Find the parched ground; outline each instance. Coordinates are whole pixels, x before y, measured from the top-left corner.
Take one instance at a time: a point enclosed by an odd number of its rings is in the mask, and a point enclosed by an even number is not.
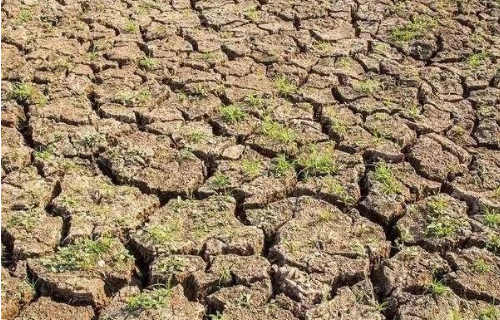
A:
[[[161,319],[184,320],[336,320],[500,320],[500,0],[120,0],[2,0],[1,166],[2,188],[2,320],[138,320]]]

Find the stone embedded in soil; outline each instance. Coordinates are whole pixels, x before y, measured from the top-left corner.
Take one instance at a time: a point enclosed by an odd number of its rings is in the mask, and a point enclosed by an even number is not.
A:
[[[339,209],[328,203],[308,197],[300,197],[297,204],[297,208],[293,218],[284,224],[278,231],[277,241],[270,251],[272,259],[285,267],[280,268],[282,291],[293,292],[297,301],[314,302],[322,297],[317,293],[308,296],[307,284],[303,289],[294,277],[312,277],[313,281],[336,286],[340,285],[346,281],[360,280],[367,276],[371,267],[375,266],[384,258],[388,256],[390,246],[381,227],[362,217],[354,210],[348,214],[342,213]],[[287,265],[296,267],[311,274],[301,276],[296,272],[288,269]],[[307,233],[307,241],[303,240]]]
[[[2,285],[1,296],[2,300],[1,309],[1,313],[2,319],[11,320],[15,318],[24,305],[26,305],[33,299],[35,292],[28,282],[10,275],[8,271],[2,266],[1,275]]]
[[[231,253],[243,255],[249,255],[260,254],[263,248],[263,234],[257,227],[243,225],[235,216],[236,203],[233,198],[225,196],[213,196],[203,200],[187,200],[175,199],[170,201],[164,206],[151,214],[145,226],[141,229],[131,232],[132,244],[147,260],[151,260],[159,254],[190,254],[197,255],[201,254],[206,257],[214,255]]]
[[[42,209],[37,208],[32,210],[10,211],[6,210],[2,212],[2,239],[3,243],[7,244],[11,247],[14,260],[23,260],[27,258],[39,257],[53,252],[59,243],[63,226],[63,218],[50,216]]]
[[[475,213],[481,212],[485,208],[493,208],[500,209],[500,156],[498,152],[484,148],[474,149],[472,156],[472,161],[468,172],[454,180],[451,185],[452,189],[452,195],[469,203]]]
[[[430,253],[417,246],[412,247],[403,247],[401,251],[389,259],[384,261],[376,273],[377,283],[381,284],[379,290],[385,297],[397,289],[407,292],[416,293],[420,293],[424,292],[432,282],[436,275],[442,275],[451,271],[445,260],[440,257],[437,253]]]
[[[194,156],[189,150],[177,150],[171,147],[171,142],[168,136],[155,135],[139,131],[132,133],[116,136],[111,147],[98,158],[102,163],[120,183],[130,184],[139,187],[143,192],[156,193],[162,196],[173,195],[192,192],[203,182],[204,168],[202,161]],[[144,145],[143,141],[148,141],[148,145]]]
[[[235,155],[236,159],[227,159],[217,160],[215,163],[216,172],[197,190],[203,195],[208,195],[221,194],[225,192],[230,192],[234,197],[242,199],[244,206],[261,206],[284,197],[291,192],[296,181],[296,175],[292,165],[282,169],[277,167],[277,159],[270,160],[249,148],[241,146]]]
[[[60,248],[56,253],[35,259],[28,259],[28,271],[40,285],[41,292],[63,300],[98,306],[102,306],[108,301],[106,292],[116,290],[130,283],[134,267],[134,259],[118,240],[110,238],[100,238],[96,240],[86,240]]]
[[[405,162],[397,164],[387,164],[383,162],[375,163],[375,168],[366,175],[366,188],[369,192],[360,204],[361,208],[385,225],[387,225],[404,214],[405,206],[406,203],[418,200],[428,195],[438,193],[441,187],[439,183],[425,179],[417,174],[411,165]]]
[[[396,229],[399,237],[398,241],[403,244],[410,245],[419,245],[428,250],[443,252],[461,247],[470,237],[472,233],[471,221],[467,215],[467,207],[465,203],[444,194],[428,197],[411,205],[407,206],[405,215],[396,224]]]
[[[14,128],[6,127],[2,126],[1,130],[2,142],[2,154],[1,158],[2,168],[2,177],[7,173],[21,168],[26,166],[30,164],[31,158],[31,149],[25,144],[23,136]]]
[[[304,178],[296,184],[296,195],[304,195],[315,196],[326,201],[334,203],[343,206],[351,206],[355,204],[361,196],[361,192],[359,186],[359,181],[364,171],[364,166],[363,159],[359,154],[353,155],[340,151],[334,149],[334,143],[322,143],[302,147],[298,155],[297,162],[301,168],[301,172]],[[324,164],[326,168],[321,168]]]
[[[75,174],[66,174],[60,181],[61,192],[52,202],[52,211],[56,214],[71,220],[71,226],[65,240],[74,240],[78,238],[91,238],[102,235],[124,237],[128,231],[139,227],[144,219],[159,206],[159,200],[153,196],[142,194],[139,189],[129,186],[118,186],[112,183],[110,179],[102,175],[94,176],[86,176]]]
[[[181,285],[177,285],[171,289],[164,287],[154,287],[141,291],[136,287],[126,287],[121,290],[106,307],[101,310],[99,319],[128,320],[162,319],[183,320],[188,320],[203,319],[204,311],[204,307],[200,303],[188,301],[185,296]],[[147,303],[148,301],[154,304]]]
[[[17,320],[29,320],[33,319],[42,320],[49,320],[53,319],[66,320],[90,320],[94,319],[94,311],[91,306],[73,306],[63,303],[56,302],[46,297],[40,297],[37,301],[32,303],[24,309],[16,319]]]
[[[377,303],[374,293],[372,283],[368,280],[364,280],[351,287],[342,287],[337,290],[334,297],[321,302],[320,304],[316,305],[306,312],[305,319],[312,320],[312,319],[331,320],[354,320],[358,319],[377,320],[384,320],[385,318],[377,308]]]
[[[473,248],[462,250],[460,253],[448,253],[446,257],[450,263],[454,271],[447,275],[446,279],[450,286],[458,293],[469,298],[480,299],[487,301],[498,301],[500,296],[500,259],[492,253],[484,249]]]
[[[55,179],[44,178],[39,175],[36,168],[32,166],[27,167],[11,173],[4,178],[2,182],[2,211],[7,212],[13,210],[29,210],[35,208],[44,208],[50,202],[55,184]]]
[[[458,146],[448,139],[433,133],[421,137],[417,143],[410,148],[409,160],[414,166],[420,174],[429,179],[442,182],[452,177],[462,174],[467,171],[467,166],[471,160],[471,156],[465,150]]]

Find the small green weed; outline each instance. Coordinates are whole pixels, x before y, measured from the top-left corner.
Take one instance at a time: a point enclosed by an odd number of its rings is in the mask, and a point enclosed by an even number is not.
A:
[[[391,169],[386,162],[381,161],[376,164],[374,174],[374,179],[381,183],[384,193],[389,194],[396,194],[401,192],[400,186]]]
[[[295,135],[293,130],[275,121],[268,119],[264,119],[261,130],[264,135],[270,138],[279,142],[289,144],[287,143],[292,143],[295,139]]]
[[[169,303],[170,297],[172,292],[170,288],[164,287],[160,288],[157,288],[153,290],[146,290],[135,296],[128,299],[127,304],[127,309],[130,311],[139,311],[153,309],[157,309],[161,308],[165,306]]]
[[[242,162],[242,169],[244,173],[247,177],[253,178],[257,177],[260,173],[262,169],[262,163],[260,160],[256,159],[244,159]]]
[[[294,165],[293,162],[288,161],[285,155],[281,154],[274,158],[272,162],[271,170],[274,175],[278,177],[284,176],[287,172],[294,169]]]
[[[137,24],[132,21],[128,21],[125,25],[125,27],[124,29],[126,33],[138,33],[139,31],[139,26]]]
[[[300,156],[297,160],[299,166],[303,167],[302,172],[306,177],[318,175],[332,175],[338,173],[338,167],[333,157],[333,154],[329,154],[322,151],[318,148],[319,147],[315,145],[311,146],[306,154]]]
[[[478,258],[470,265],[470,269],[475,272],[480,273],[486,273],[490,271],[491,269],[490,265],[482,258]]]
[[[148,57],[143,57],[139,62],[139,67],[144,70],[149,71],[154,69],[156,65],[156,61],[154,58]]]
[[[500,212],[497,210],[489,207],[485,207],[483,210],[484,223],[489,227],[493,229],[496,229],[500,227]]]
[[[47,103],[47,99],[44,95],[40,93],[38,89],[30,84],[26,83],[15,83],[7,94],[7,98],[15,100],[20,103],[35,104],[42,106]]]
[[[298,89],[297,86],[293,80],[284,75],[280,75],[275,79],[274,83],[275,87],[278,91],[281,96],[285,97],[285,98],[290,96],[291,95],[296,93]]]
[[[258,19],[259,19],[259,14],[258,10],[254,7],[255,8],[251,8],[244,11],[244,17],[250,21],[254,22],[255,21]]]
[[[223,188],[228,186],[229,184],[229,177],[228,177],[224,174],[220,172],[218,172],[214,175],[214,179],[212,181],[212,185],[219,188]]]
[[[400,42],[407,42],[424,37],[427,34],[436,26],[436,22],[434,20],[424,17],[416,17],[413,21],[406,24],[401,27],[396,28],[391,31],[390,36],[392,40]]]
[[[490,305],[483,310],[482,310],[477,319],[480,320],[498,320],[500,317],[500,313],[496,306],[492,305]]]
[[[433,282],[432,283],[428,285],[427,289],[432,295],[437,296],[442,296],[448,293],[449,292],[449,288],[442,282],[444,281],[433,280]]]
[[[471,55],[467,58],[467,64],[472,71],[476,71],[485,64],[488,54],[486,51],[480,51],[482,52],[475,53]]]
[[[356,83],[355,88],[365,94],[372,94],[376,92],[381,89],[381,85],[379,81],[374,79],[366,79],[360,81]]]
[[[220,108],[220,112],[222,116],[223,121],[227,122],[228,123],[233,123],[242,121],[245,119],[246,115],[245,111],[239,106],[235,105],[229,105],[227,106],[223,106]]]

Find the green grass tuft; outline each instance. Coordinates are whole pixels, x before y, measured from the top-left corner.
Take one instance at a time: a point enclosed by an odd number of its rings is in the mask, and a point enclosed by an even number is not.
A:
[[[152,290],[146,290],[139,294],[135,296],[128,299],[127,304],[127,309],[130,311],[139,311],[153,309],[158,309],[166,306],[169,303],[172,290],[166,287],[163,287]]]
[[[382,188],[385,194],[396,194],[401,192],[399,184],[388,164],[382,161],[376,164],[374,174],[374,179],[382,184]]]
[[[285,98],[290,96],[291,95],[296,93],[298,89],[297,86],[293,80],[284,75],[280,75],[275,79],[274,83],[275,87],[278,91],[281,96],[285,97]]]
[[[390,34],[391,39],[395,41],[402,42],[407,42],[424,37],[427,34],[436,26],[436,22],[434,20],[424,17],[416,17],[413,21],[406,24],[400,27],[393,29]]]
[[[270,138],[279,142],[289,144],[287,143],[292,143],[295,139],[295,135],[293,130],[275,121],[268,119],[264,119],[262,126],[262,133],[266,136]]]
[[[245,111],[240,107],[236,105],[229,105],[227,106],[223,106],[220,108],[220,112],[222,116],[223,121],[227,122],[228,123],[233,123],[242,121],[245,119],[246,115]]]
[[[294,166],[293,162],[287,160],[286,156],[282,154],[281,154],[274,158],[272,162],[271,170],[274,175],[278,177],[284,176],[288,171],[294,170]]]
[[[317,147],[319,146],[313,145],[308,151],[305,155],[302,155],[297,159],[297,163],[303,168],[301,172],[305,175],[305,177],[320,175],[332,175],[338,173],[338,167],[333,157],[333,154],[329,154],[322,151]]]

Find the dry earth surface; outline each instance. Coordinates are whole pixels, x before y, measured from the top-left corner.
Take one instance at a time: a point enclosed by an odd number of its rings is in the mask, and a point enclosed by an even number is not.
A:
[[[2,320],[144,320],[148,319],[199,320],[331,319],[346,320],[500,320],[500,0],[3,0],[2,1],[1,171],[2,181]]]

